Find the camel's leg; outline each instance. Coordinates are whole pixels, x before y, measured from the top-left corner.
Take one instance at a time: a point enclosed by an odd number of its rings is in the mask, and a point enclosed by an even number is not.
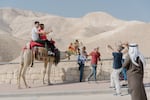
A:
[[[21,74],[23,69],[24,65],[22,62],[21,65],[19,69],[19,74],[17,80],[18,84],[18,88],[21,88],[20,85]]]
[[[51,69],[53,63],[50,61],[49,60],[48,72],[48,84],[51,85],[50,81],[50,77]]]
[[[35,56],[35,52],[36,51],[32,50],[32,58],[31,67],[33,67],[34,63]]]
[[[30,88],[27,84],[25,74],[26,74],[27,68],[29,66],[25,65],[27,66],[24,66],[23,70],[22,75],[23,80],[26,87],[26,88]]]
[[[47,66],[47,63],[49,62],[45,61],[44,64],[43,77],[43,84],[46,84],[44,80],[45,78]]]

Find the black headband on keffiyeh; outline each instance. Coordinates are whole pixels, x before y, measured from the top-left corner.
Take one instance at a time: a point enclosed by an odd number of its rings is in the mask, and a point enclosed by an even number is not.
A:
[[[138,47],[138,44],[134,43],[136,44],[129,44],[129,47]]]

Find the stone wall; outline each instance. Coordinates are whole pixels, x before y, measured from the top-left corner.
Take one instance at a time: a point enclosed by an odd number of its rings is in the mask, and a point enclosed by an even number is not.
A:
[[[51,71],[50,79],[52,84],[60,83],[77,82],[79,82],[79,68],[76,62],[62,62],[57,66],[52,66]],[[0,68],[1,68],[0,73],[0,84],[17,84],[17,80],[19,64],[14,64],[16,65],[1,65]],[[27,82],[30,84],[42,84],[42,76],[43,68],[44,68],[42,63],[34,63],[36,64],[32,67],[34,68],[28,68],[26,75]],[[102,66],[99,62],[97,69],[97,79],[100,80],[109,80],[110,78],[110,74],[112,70],[112,61],[108,60],[109,61],[102,61]],[[84,75],[83,80],[87,79],[86,78],[90,73],[91,69],[90,62],[87,62],[84,71]],[[145,67],[145,79],[150,79],[150,60],[147,60],[147,67]],[[46,79],[47,81],[47,76]]]

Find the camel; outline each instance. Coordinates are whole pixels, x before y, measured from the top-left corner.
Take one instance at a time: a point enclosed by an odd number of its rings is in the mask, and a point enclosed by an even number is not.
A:
[[[27,85],[29,84],[27,84],[25,75],[28,67],[33,65],[32,64],[33,59],[40,61],[43,61],[44,63],[44,67],[42,81],[43,79],[43,84],[46,84],[45,81],[46,69],[48,72],[47,71],[48,78],[48,82],[49,86],[51,84],[50,81],[50,76],[51,68],[53,64],[57,65],[58,64],[60,59],[66,59],[66,58],[70,59],[70,54],[67,53],[69,52],[59,52],[57,55],[57,57],[52,56],[48,56],[47,51],[44,47],[36,47],[38,48],[38,52],[37,56],[34,56],[33,58],[33,53],[31,49],[30,48],[30,43],[27,43],[26,45],[26,49],[21,52],[21,61],[19,69],[19,74],[17,79],[18,83],[18,88],[21,88],[20,81],[22,77],[24,83],[26,87],[26,88],[30,88],[31,87]],[[49,62],[49,66],[47,68],[47,66]]]

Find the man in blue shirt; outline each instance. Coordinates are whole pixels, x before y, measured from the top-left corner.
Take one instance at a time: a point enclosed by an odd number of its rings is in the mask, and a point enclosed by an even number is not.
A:
[[[121,66],[122,68],[122,58],[123,54],[121,53],[121,49],[122,50],[120,46],[117,47],[115,51],[110,45],[106,46],[111,50],[112,50],[113,60],[113,72],[111,74],[111,87],[115,87],[116,91],[116,95],[120,95],[121,93],[121,91],[119,79],[119,75],[122,69]]]
[[[116,69],[120,69],[122,66],[122,58],[123,54],[119,51],[118,52],[114,52],[112,53],[113,57],[113,68]]]

